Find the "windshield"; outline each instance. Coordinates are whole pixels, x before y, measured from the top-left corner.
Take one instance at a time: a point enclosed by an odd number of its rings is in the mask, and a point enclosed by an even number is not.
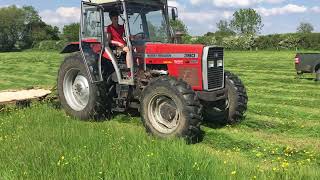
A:
[[[165,16],[164,10],[160,6],[158,7],[153,7],[146,5],[142,7],[136,8],[132,5],[129,4],[127,8],[129,13],[128,14],[130,30],[131,34],[133,37],[133,41],[159,42],[165,43],[169,43],[170,39],[168,33],[168,29],[167,22]]]

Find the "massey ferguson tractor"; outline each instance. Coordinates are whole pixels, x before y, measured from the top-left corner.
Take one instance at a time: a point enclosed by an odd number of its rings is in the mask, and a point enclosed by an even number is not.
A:
[[[140,113],[142,121],[148,133],[164,138],[171,137],[180,137],[192,140],[197,139],[201,134],[200,126],[204,118],[208,121],[214,121],[217,113],[223,114],[225,123],[233,124],[241,121],[247,108],[248,97],[244,86],[239,78],[224,68],[224,51],[223,47],[185,44],[180,44],[178,33],[173,31],[169,22],[177,19],[177,8],[168,6],[167,0],[92,0],[88,1],[82,1],[81,6],[80,41],[71,43],[65,47],[62,53],[73,53],[66,57],[60,68],[58,75],[58,92],[60,101],[67,114],[78,119],[91,120],[107,119],[116,113],[125,113],[133,110]],[[125,32],[123,38],[130,51],[126,53],[111,45],[108,39],[106,29],[110,23],[109,12],[115,11],[119,13],[120,24],[124,24]],[[126,65],[126,56],[130,57],[130,68]]]

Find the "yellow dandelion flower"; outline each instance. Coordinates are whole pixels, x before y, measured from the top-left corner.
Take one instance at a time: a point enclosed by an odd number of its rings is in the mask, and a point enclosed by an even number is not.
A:
[[[259,152],[259,153],[256,154],[256,157],[261,157],[263,154]]]
[[[283,162],[281,165],[282,168],[287,168],[289,165],[289,163],[287,162]]]
[[[236,171],[232,171],[231,174],[231,175],[235,175],[236,173]]]

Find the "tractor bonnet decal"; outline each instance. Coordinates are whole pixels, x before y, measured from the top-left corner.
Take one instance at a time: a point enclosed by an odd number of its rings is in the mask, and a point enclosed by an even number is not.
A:
[[[145,58],[193,58],[191,59],[197,58],[199,57],[197,53],[177,53],[173,54],[145,54]]]

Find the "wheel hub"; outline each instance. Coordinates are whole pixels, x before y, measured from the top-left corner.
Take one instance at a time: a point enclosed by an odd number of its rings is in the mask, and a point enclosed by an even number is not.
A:
[[[90,89],[89,83],[86,77],[78,73],[81,71],[76,69],[70,69],[66,74],[64,80],[64,84],[63,88],[65,96],[65,98],[68,104],[72,109],[76,111],[80,111],[84,109],[87,105],[89,101]]]
[[[174,132],[178,126],[180,114],[178,109],[174,101],[169,97],[161,95],[155,95],[151,100],[149,104],[149,108],[148,115],[154,128],[158,130],[159,132],[168,134]]]
[[[161,117],[169,122],[172,122],[174,119],[175,118],[177,109],[171,105],[166,102],[162,104],[159,107],[159,109]]]

